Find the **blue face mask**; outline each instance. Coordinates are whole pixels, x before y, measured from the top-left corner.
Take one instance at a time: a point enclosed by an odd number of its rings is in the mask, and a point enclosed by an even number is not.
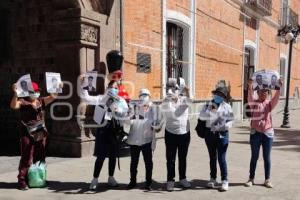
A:
[[[111,88],[111,93],[112,91],[113,95],[118,96],[118,89],[116,88]]]
[[[220,104],[224,101],[224,98],[218,95],[214,95],[213,99],[215,103]]]

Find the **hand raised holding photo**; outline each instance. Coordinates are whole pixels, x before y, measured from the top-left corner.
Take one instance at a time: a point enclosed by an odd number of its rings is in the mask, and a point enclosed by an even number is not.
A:
[[[64,86],[64,83],[62,82],[59,83],[59,87],[61,90]]]
[[[253,80],[251,79],[249,79],[248,82],[248,88],[252,89],[253,84]]]
[[[280,87],[284,86],[283,85],[283,81],[284,80],[280,79],[278,81]]]

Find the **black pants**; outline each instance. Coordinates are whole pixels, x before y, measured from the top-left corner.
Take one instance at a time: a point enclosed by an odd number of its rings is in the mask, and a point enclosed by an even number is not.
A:
[[[142,151],[143,156],[145,164],[146,176],[146,182],[147,184],[151,184],[152,182],[152,172],[153,168],[152,153],[151,143],[148,143],[141,146],[132,145],[130,146],[131,156],[130,172],[131,177],[131,181],[136,182],[137,170],[139,160],[140,152]]]
[[[96,136],[95,146],[95,150],[94,155],[97,157],[95,162],[94,169],[93,178],[98,178],[104,162],[107,157],[109,158],[109,162],[108,166],[109,170],[109,176],[113,176],[114,174],[116,163],[118,152],[118,150],[116,140],[111,132],[105,132],[101,129],[98,129]]]
[[[179,169],[179,179],[181,180],[186,178],[186,159],[188,151],[188,149],[190,141],[190,132],[186,133],[187,134],[179,135],[173,134],[169,132],[166,129],[165,134],[166,153],[167,165],[167,180],[170,181],[175,181],[175,164],[177,151],[178,149]]]

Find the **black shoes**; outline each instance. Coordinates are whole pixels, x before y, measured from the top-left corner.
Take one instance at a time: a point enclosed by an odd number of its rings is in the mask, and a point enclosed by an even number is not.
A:
[[[151,184],[146,184],[145,188],[143,189],[150,191],[152,190]]]
[[[135,188],[137,183],[135,182],[137,181],[129,181],[131,182],[127,185],[127,189],[131,189]]]

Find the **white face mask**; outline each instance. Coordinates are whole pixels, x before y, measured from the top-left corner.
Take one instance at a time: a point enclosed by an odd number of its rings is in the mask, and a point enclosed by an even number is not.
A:
[[[40,97],[40,93],[38,92],[34,92],[36,93],[33,93],[29,95],[31,97],[29,98],[36,99]]]
[[[143,96],[139,96],[141,97],[139,98],[141,102],[142,105],[145,105],[149,103],[150,101],[150,97],[147,95],[141,95]]]

